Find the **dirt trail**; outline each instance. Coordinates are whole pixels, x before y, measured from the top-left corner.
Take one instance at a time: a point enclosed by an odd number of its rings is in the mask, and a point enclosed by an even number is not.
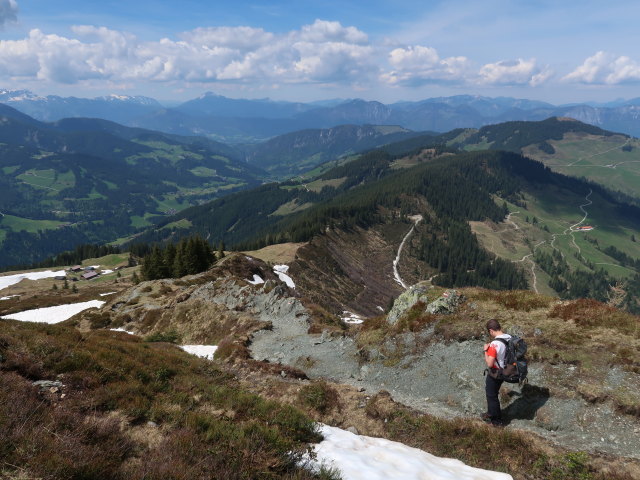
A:
[[[402,251],[406,242],[413,232],[418,224],[423,219],[422,215],[416,215],[408,217],[415,223],[403,239],[398,249],[397,254],[393,262],[393,266],[394,278],[396,282],[406,289],[409,288],[405,283],[400,276],[397,268],[400,258]]]

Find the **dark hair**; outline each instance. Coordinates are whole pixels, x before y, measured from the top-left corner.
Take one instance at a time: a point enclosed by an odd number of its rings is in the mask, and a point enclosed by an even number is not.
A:
[[[497,319],[491,319],[487,322],[486,326],[487,330],[492,330],[497,331],[501,330],[501,326]]]

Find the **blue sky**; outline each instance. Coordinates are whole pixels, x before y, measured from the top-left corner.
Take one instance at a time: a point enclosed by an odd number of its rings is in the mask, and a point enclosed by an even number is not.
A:
[[[623,1],[471,0],[429,1],[247,1],[182,0],[178,1],[0,0],[0,88],[27,88],[41,95],[54,94],[92,97],[111,93],[145,95],[164,100],[186,100],[209,90],[231,97],[264,97],[300,101],[356,97],[387,102],[460,94],[523,97],[561,103],[640,97],[640,32],[635,21],[640,17],[640,2]]]

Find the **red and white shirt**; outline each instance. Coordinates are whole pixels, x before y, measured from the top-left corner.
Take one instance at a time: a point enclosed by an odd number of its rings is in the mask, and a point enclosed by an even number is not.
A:
[[[512,337],[508,334],[503,334],[496,337],[489,345],[486,352],[488,356],[495,358],[500,368],[505,368],[506,346],[507,345],[495,339],[500,338],[504,339],[508,341]]]

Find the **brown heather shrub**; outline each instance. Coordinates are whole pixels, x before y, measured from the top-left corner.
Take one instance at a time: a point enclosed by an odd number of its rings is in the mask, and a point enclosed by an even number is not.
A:
[[[246,345],[230,336],[223,339],[218,343],[218,347],[214,355],[216,359],[226,360],[245,359],[249,359],[250,355]]]
[[[301,388],[298,394],[298,401],[305,406],[313,409],[322,414],[328,413],[339,406],[338,392],[325,381],[318,381],[305,386]]]
[[[385,425],[389,438],[429,452],[433,455],[459,459],[471,466],[510,473],[517,480],[632,480],[627,474],[599,473],[591,463],[589,456],[582,452],[569,452],[556,448],[555,453],[551,456],[531,438],[532,434],[510,429],[497,429],[478,421],[461,418],[448,420],[426,415],[417,415],[400,406],[393,412],[384,412],[388,421]],[[500,452],[501,462],[496,462],[495,452]]]
[[[247,365],[251,368],[256,369],[274,375],[279,375],[291,378],[300,379],[308,379],[308,378],[305,372],[297,368],[277,363],[271,363],[267,361],[258,361],[249,359]]]
[[[99,329],[108,327],[111,323],[111,317],[109,312],[94,311],[90,311],[85,313],[84,318],[88,320],[90,325],[90,329]]]
[[[602,327],[615,329],[625,334],[633,335],[637,335],[639,331],[640,321],[640,316],[634,315],[617,309],[592,299],[578,299],[578,300],[556,305],[550,311],[548,316],[574,321],[578,326],[589,327]]]
[[[423,329],[427,326],[433,323],[438,319],[438,315],[431,314],[426,312],[426,304],[419,301],[406,312],[402,316],[392,327],[393,332],[398,333],[404,332],[406,331],[417,332]]]
[[[320,305],[307,301],[303,301],[304,306],[310,312],[310,325],[307,333],[312,334],[318,334],[325,330],[338,330],[343,331],[348,329],[348,326],[336,315],[330,313]]]
[[[64,326],[3,321],[4,331],[0,339],[0,457],[4,463],[0,470],[4,476],[48,479],[66,478],[77,479],[210,478],[213,471],[216,478],[235,479],[309,479],[318,477],[301,471],[294,463],[308,443],[319,440],[314,423],[293,407],[268,401],[240,390],[234,377],[222,372],[212,363],[189,355],[167,343],[146,343],[137,338],[100,330],[83,333]],[[121,421],[139,423],[150,419],[162,425],[160,444],[133,444],[126,432],[121,431]],[[35,379],[59,379],[64,385],[61,392],[41,392],[30,384]],[[234,413],[224,418],[198,412],[218,410]]]
[[[528,312],[535,309],[548,308],[553,299],[527,290],[511,290],[509,291],[496,291],[493,300],[497,303],[510,310],[523,311]]]

